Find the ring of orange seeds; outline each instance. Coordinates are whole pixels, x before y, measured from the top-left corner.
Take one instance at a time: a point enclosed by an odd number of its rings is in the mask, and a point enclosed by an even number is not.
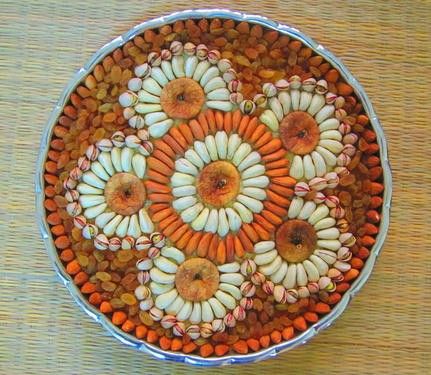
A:
[[[184,123],[172,128],[162,139],[155,141],[153,154],[147,159],[148,167],[148,179],[145,184],[148,192],[148,199],[152,202],[149,208],[149,213],[152,220],[163,234],[178,248],[188,254],[196,253],[199,257],[205,257],[220,264],[234,261],[235,256],[240,258],[247,252],[252,252],[254,243],[270,239],[277,226],[281,224],[287,213],[296,181],[288,175],[289,162],[286,156],[286,151],[283,147],[281,141],[273,136],[270,130],[264,125],[259,123],[258,118],[244,115],[238,110],[232,113],[207,110],[188,123]],[[171,204],[174,198],[171,192],[170,179],[174,172],[175,159],[182,157],[195,140],[202,140],[208,135],[218,132],[224,130],[227,134],[236,133],[252,146],[261,156],[266,170],[265,175],[269,177],[270,183],[265,190],[267,197],[263,202],[264,208],[261,212],[253,214],[253,220],[250,224],[244,223],[237,233],[229,233],[224,237],[209,232],[194,231],[189,224],[184,223]]]

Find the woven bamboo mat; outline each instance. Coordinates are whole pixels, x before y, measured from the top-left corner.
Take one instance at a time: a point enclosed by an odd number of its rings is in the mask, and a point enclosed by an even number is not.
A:
[[[330,3],[326,2],[238,1],[234,3],[226,0],[217,2],[218,7],[228,7],[247,12],[258,12],[269,17],[295,26],[320,42],[342,59],[368,92],[387,134],[394,177],[394,194],[391,230],[383,252],[370,280],[344,314],[334,325],[305,346],[260,364],[210,370],[213,374],[234,373],[365,374],[429,374],[431,345],[430,288],[431,210],[429,187],[431,183],[431,127],[429,121],[431,97],[431,30],[427,25],[431,16],[431,3],[419,1],[391,2],[373,0]],[[0,239],[2,244],[0,264],[0,374],[81,374],[124,373],[169,374],[204,373],[205,369],[192,369],[183,365],[159,362],[123,346],[112,338],[77,307],[65,288],[58,281],[44,249],[35,222],[33,191],[33,174],[42,129],[54,104],[73,73],[101,46],[143,20],[188,7],[205,7],[209,1],[130,1],[125,2],[85,0],[62,2],[54,0],[35,0],[21,1],[3,0],[0,15],[0,188]]]

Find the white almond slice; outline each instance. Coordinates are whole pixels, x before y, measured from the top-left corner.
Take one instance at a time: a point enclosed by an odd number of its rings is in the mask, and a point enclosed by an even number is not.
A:
[[[127,231],[127,235],[132,237],[136,239],[137,238],[141,235],[140,225],[139,224],[138,216],[137,214],[133,214],[130,218],[130,219]]]
[[[123,171],[121,165],[121,149],[117,147],[114,147],[111,151],[111,160],[116,172],[121,172]]]
[[[342,139],[342,136],[340,132],[337,130],[328,130],[326,131],[325,131],[320,134],[320,138],[321,140],[325,139],[329,139],[339,141],[339,143]]]
[[[141,179],[143,179],[145,175],[146,167],[146,159],[143,155],[139,154],[136,153],[132,158],[132,164],[133,170],[137,177]]]
[[[80,204],[83,208],[87,208],[95,206],[100,204],[105,203],[105,197],[102,195],[81,195],[79,198],[79,202]]]
[[[306,155],[304,155],[303,160],[304,171],[304,175],[306,180],[310,180],[316,176],[316,170],[312,159],[310,155],[308,154]]]
[[[178,172],[176,172],[172,175],[171,179],[171,183],[173,187],[177,187],[181,186],[192,185],[195,183],[195,177],[191,175]]]
[[[304,200],[302,198],[298,197],[294,197],[291,202],[288,212],[288,218],[291,219],[296,218],[299,214],[304,204]]]
[[[160,96],[162,90],[157,81],[150,77],[147,78],[143,80],[143,86],[142,84],[143,89],[147,91],[151,94],[158,96]]]
[[[336,157],[333,153],[328,150],[327,149],[317,145],[316,150],[323,158],[328,166],[332,167],[336,165],[337,158]]]
[[[231,310],[233,310],[236,306],[236,302],[234,298],[229,294],[221,290],[219,290],[215,293],[215,297],[227,308]]]
[[[150,288],[153,295],[160,295],[168,292],[173,289],[175,285],[174,283],[170,283],[166,284],[153,281],[151,281],[150,284]]]
[[[229,231],[229,225],[225,210],[224,208],[220,208],[218,211],[218,227],[217,232],[220,237],[224,237]]]
[[[254,246],[254,252],[258,254],[264,253],[269,251],[275,248],[275,242],[273,241],[259,241],[261,242],[257,242]]]
[[[266,193],[264,189],[253,187],[246,187],[242,189],[241,193],[252,198],[259,200],[261,200],[261,201],[266,199]]]
[[[309,282],[316,282],[318,281],[320,277],[319,272],[315,265],[309,260],[308,259],[303,261],[303,266],[306,272],[308,279]]]
[[[203,161],[195,150],[191,149],[190,149],[185,152],[185,158],[193,164],[198,168],[200,169],[204,167],[204,163]]]
[[[208,301],[202,301],[201,308],[202,306],[202,319],[204,322],[211,323],[214,319],[214,314],[211,306]]]
[[[319,142],[319,146],[326,148],[328,150],[333,153],[338,154],[343,150],[343,144],[335,140],[329,139],[321,139]]]
[[[317,123],[320,124],[325,120],[332,116],[333,115],[335,111],[335,107],[332,105],[326,105],[320,109],[318,113],[314,116]]]
[[[246,156],[248,156],[252,150],[251,146],[247,143],[242,143],[238,148],[234,154],[232,158],[232,160],[233,164],[237,166],[244,160]]]
[[[334,251],[337,251],[341,246],[341,245],[340,241],[336,240],[318,240],[317,242],[317,246],[322,248]]]
[[[183,306],[185,302],[183,298],[179,295],[178,295],[174,301],[173,300],[172,304],[165,308],[165,312],[168,314],[172,315],[176,315],[180,310]]]
[[[174,247],[163,247],[161,251],[161,255],[162,255],[165,257],[170,258],[174,260],[179,264],[183,263],[185,259],[183,252]]]
[[[241,174],[241,176],[243,180],[246,179],[263,175],[265,172],[265,168],[264,166],[260,164],[256,164],[244,170]]]
[[[215,209],[211,209],[209,213],[207,221],[205,225],[204,230],[206,232],[216,233],[218,228],[218,211]]]
[[[206,146],[204,142],[200,141],[195,141],[194,144],[194,148],[197,153],[204,163],[208,163],[212,160],[211,159]]]
[[[194,302],[192,312],[189,318],[190,322],[193,324],[197,324],[201,322],[202,320],[202,306],[200,302]]]
[[[336,224],[336,220],[334,218],[330,217],[325,217],[325,218],[319,221],[315,224],[314,225],[314,229],[317,230],[321,230],[332,227]]]
[[[282,106],[280,102],[277,97],[273,97],[269,99],[268,103],[270,108],[275,115],[279,123],[280,122],[281,122],[284,116],[283,110]]]
[[[282,262],[282,258],[279,256],[277,256],[272,262],[266,265],[259,267],[260,272],[264,274],[265,276],[269,276],[273,274],[278,271],[278,270],[281,266]]]
[[[175,283],[175,274],[169,274],[162,271],[157,268],[153,268],[149,271],[150,273],[151,280],[155,281],[156,283],[165,284],[171,284]]]
[[[220,276],[220,282],[226,283],[238,286],[240,286],[244,280],[244,276],[242,274],[238,273],[222,273]]]
[[[216,77],[212,79],[204,86],[204,90],[205,94],[206,94],[214,90],[221,88],[225,88],[226,86],[226,82],[220,77]]]
[[[226,310],[222,304],[215,298],[213,297],[208,300],[208,301],[214,314],[216,318],[224,318],[224,317],[226,314]]]
[[[206,138],[205,136],[205,145],[209,155],[212,161],[214,161],[218,160],[218,156],[217,147],[214,136],[210,135],[209,134]]]
[[[95,220],[95,225],[100,229],[104,229],[104,228],[108,223],[109,221],[113,219],[116,215],[114,212],[105,212],[101,214],[97,216],[97,217]]]
[[[227,154],[228,138],[226,132],[222,131],[218,131],[215,136],[215,141],[217,149],[217,152],[220,159],[226,159]]]
[[[195,56],[190,56],[188,57],[187,57],[184,64],[184,68],[185,76],[188,78],[192,78],[195,71],[198,64],[198,58]]]
[[[335,118],[329,118],[321,123],[319,126],[320,133],[321,132],[322,132],[330,130],[336,130],[339,128],[340,124],[339,120]]]
[[[239,300],[243,297],[242,296],[240,289],[230,284],[224,283],[220,283],[219,285],[219,289],[223,291],[228,293],[237,300]]]
[[[182,211],[196,204],[198,202],[197,201],[196,197],[192,196],[185,196],[187,197],[182,197],[177,199],[173,201],[172,206],[175,210],[180,211]]]
[[[142,114],[146,114],[156,112],[158,112],[162,110],[162,107],[158,104],[142,103],[138,103],[134,108],[137,113]]]
[[[311,215],[316,209],[316,203],[312,201],[308,201],[306,202],[305,202],[300,212],[297,217],[299,219],[304,220],[308,219]]]
[[[84,173],[82,177],[82,181],[91,186],[96,187],[94,188],[104,189],[105,185],[105,182],[102,180],[95,174],[91,171],[88,171]]]
[[[156,266],[162,271],[171,274],[175,274],[177,270],[178,266],[175,263],[168,259],[163,256],[159,256],[155,258],[154,257],[153,261]]]
[[[158,296],[155,300],[155,306],[160,309],[163,310],[167,307],[172,304],[178,295],[178,291],[174,288],[168,292],[162,294]]]
[[[118,226],[123,219],[123,216],[121,215],[117,215],[104,226],[103,230],[104,234],[108,237],[113,236]]]
[[[292,177],[296,179],[301,179],[304,175],[304,170],[303,161],[300,155],[295,155],[292,161],[291,167],[290,168],[290,172],[289,172]]]
[[[138,93],[138,98],[141,103],[145,103],[158,104],[160,103],[160,97],[152,94],[145,90],[140,90]]]
[[[204,207],[202,203],[196,203],[196,204],[192,206],[187,208],[183,211],[182,211],[180,215],[182,220],[186,223],[189,223],[193,221],[199,214],[203,209]]]
[[[242,141],[240,137],[236,134],[231,134],[228,141],[227,152],[227,157],[228,159],[232,159],[236,151],[240,145]]]
[[[280,267],[275,273],[271,275],[271,281],[275,284],[280,284],[285,277],[286,277],[288,266],[286,262],[284,261],[283,261]]]
[[[329,212],[329,208],[324,204],[320,204],[315,210],[308,218],[308,222],[312,225],[316,224],[318,222],[328,216]]]
[[[297,265],[296,274],[296,282],[298,286],[306,286],[308,282],[308,280],[306,272],[302,263],[298,263]]]
[[[239,271],[240,269],[240,264],[237,262],[232,262],[230,263],[226,263],[222,265],[218,266],[218,270],[223,273],[234,273]]]
[[[242,181],[243,187],[253,187],[264,188],[268,186],[270,181],[269,182],[269,178],[267,176],[261,175],[262,176],[253,177]]]
[[[119,224],[116,229],[115,234],[119,237],[121,238],[126,236],[129,222],[130,221],[130,217],[129,216],[125,216]]]
[[[77,186],[77,191],[81,194],[88,194],[99,195],[103,194],[103,190],[92,186],[85,183],[79,183]]]
[[[262,211],[263,209],[263,203],[260,201],[242,194],[239,194],[236,198],[238,202],[243,204],[244,205],[253,212],[258,213]]]
[[[316,176],[321,177],[325,175],[326,173],[326,164],[324,159],[318,152],[314,151],[311,154],[311,158],[312,158],[316,173]]]
[[[207,72],[211,65],[208,61],[209,60],[204,60],[200,62],[197,65],[192,77],[196,82],[199,82],[204,74],[206,72]]]
[[[278,131],[279,125],[278,119],[277,118],[275,114],[272,110],[267,109],[260,115],[259,120],[269,128],[273,131]]]
[[[245,157],[238,166],[238,169],[240,172],[260,162],[261,160],[261,156],[258,152],[254,151],[253,151]]]
[[[320,276],[324,276],[328,274],[329,268],[326,262],[319,257],[313,254],[308,258],[313,262],[319,273]]]
[[[182,55],[177,55],[172,57],[172,68],[174,75],[178,78],[180,78],[185,77],[184,64],[184,59]]]
[[[175,79],[176,78],[173,72],[172,66],[171,62],[164,60],[161,63],[161,68],[163,72],[168,79],[170,81]]]
[[[288,269],[285,277],[283,281],[283,286],[287,289],[291,289],[295,287],[296,285],[296,272],[297,268],[296,264],[289,264],[288,267]]]
[[[337,260],[337,254],[332,251],[328,250],[320,249],[316,249],[313,254],[319,257],[329,265],[330,265],[334,264]]]
[[[173,120],[171,119],[167,119],[160,122],[150,125],[148,129],[149,131],[150,136],[154,137],[155,138],[159,138],[166,134],[173,124]]]
[[[253,214],[247,207],[242,204],[238,202],[233,203],[233,207],[239,215],[244,223],[251,223],[253,220]]]
[[[142,232],[148,234],[154,232],[154,224],[150,218],[147,212],[143,207],[142,209],[140,209],[138,214],[139,216],[139,222],[140,228]]]
[[[278,98],[282,106],[284,115],[288,114],[290,111],[291,99],[289,94],[287,91],[283,91],[279,93]]]
[[[206,71],[202,76],[200,79],[200,83],[201,87],[205,87],[211,80],[219,76],[220,73],[218,68],[214,66],[213,66],[206,70]]]
[[[319,94],[314,94],[309,107],[307,111],[311,116],[314,116],[325,104],[326,103],[325,98],[323,95]]]
[[[163,72],[163,71],[161,68],[157,67],[153,67],[151,71],[151,77],[156,80],[158,84],[162,87],[164,87],[169,81]]]
[[[193,306],[192,302],[186,300],[183,306],[177,314],[176,316],[177,320],[182,321],[184,321],[188,319],[191,314],[193,307]]]
[[[86,218],[91,219],[95,218],[102,214],[106,209],[107,208],[107,204],[106,203],[102,203],[102,204],[97,205],[89,208],[85,210],[84,215]]]
[[[274,249],[275,250],[273,250],[256,255],[254,259],[255,263],[260,266],[261,265],[263,265],[271,263],[277,257],[278,253],[278,251]]]
[[[206,97],[207,97],[208,100],[219,101],[225,101],[229,100],[230,93],[228,89],[226,88],[219,88],[208,93]]]
[[[146,122],[147,126],[150,126],[159,122],[163,121],[167,119],[167,115],[163,112],[154,112],[146,115],[145,116],[145,124]]]
[[[182,186],[173,188],[172,191],[172,195],[175,197],[181,197],[188,196],[196,194],[196,187],[192,185],[185,185],[187,186]]]
[[[300,97],[299,110],[304,112],[308,109],[312,99],[313,95],[313,94],[310,93],[305,91],[302,91]]]
[[[229,207],[225,209],[228,220],[230,230],[234,232],[238,231],[240,228],[242,224],[241,218],[235,210]]]
[[[194,165],[188,160],[184,158],[180,158],[175,161],[175,168],[178,172],[182,172],[188,174],[190,174],[196,176],[199,172],[195,165]]]
[[[299,110],[300,96],[300,91],[295,89],[294,89],[290,91],[291,101],[291,105],[293,110],[295,111]]]
[[[198,216],[193,221],[191,225],[194,230],[197,231],[201,231],[205,226],[207,222],[210,210],[208,208],[204,208]]]
[[[132,159],[134,152],[133,150],[127,147],[124,147],[121,152],[121,166],[123,171],[126,172],[131,172],[132,170]]]
[[[110,152],[101,152],[99,155],[98,160],[105,170],[111,177],[115,172],[113,165],[112,166],[111,156]]]
[[[207,107],[210,108],[222,111],[227,112],[231,111],[233,109],[233,105],[230,101],[216,100],[208,100],[206,103]]]

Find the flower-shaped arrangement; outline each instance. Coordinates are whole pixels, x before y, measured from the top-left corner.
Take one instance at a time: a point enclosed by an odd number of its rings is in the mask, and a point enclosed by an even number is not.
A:
[[[55,128],[46,166],[45,208],[59,254],[74,282],[89,301],[124,331],[166,350],[221,356],[233,352],[244,354],[290,339],[316,322],[336,305],[358,275],[375,241],[380,215],[382,185],[376,137],[352,88],[341,79],[338,72],[302,44],[256,25],[217,20],[189,20],[146,32],[105,58],[76,90]]]

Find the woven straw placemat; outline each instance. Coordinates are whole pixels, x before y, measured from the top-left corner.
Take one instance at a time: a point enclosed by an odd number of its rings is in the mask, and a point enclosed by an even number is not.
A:
[[[255,12],[292,25],[308,34],[341,58],[363,85],[373,103],[387,134],[394,177],[394,192],[391,229],[384,249],[371,278],[340,319],[330,328],[306,345],[272,360],[253,365],[208,370],[157,361],[124,346],[111,337],[76,306],[66,289],[59,283],[42,244],[35,221],[33,176],[41,132],[53,106],[72,74],[101,46],[143,20],[188,7],[206,7],[209,1],[128,1],[124,2],[88,0],[71,1],[41,0],[16,1],[2,0],[0,15],[0,241],[2,245],[0,263],[0,374],[157,374],[220,373],[377,374],[422,374],[430,372],[431,332],[430,302],[431,244],[430,228],[431,142],[430,106],[431,100],[431,35],[428,23],[431,16],[431,3],[420,1],[389,2],[372,0],[341,2],[219,1],[217,7],[228,7],[251,13]]]

